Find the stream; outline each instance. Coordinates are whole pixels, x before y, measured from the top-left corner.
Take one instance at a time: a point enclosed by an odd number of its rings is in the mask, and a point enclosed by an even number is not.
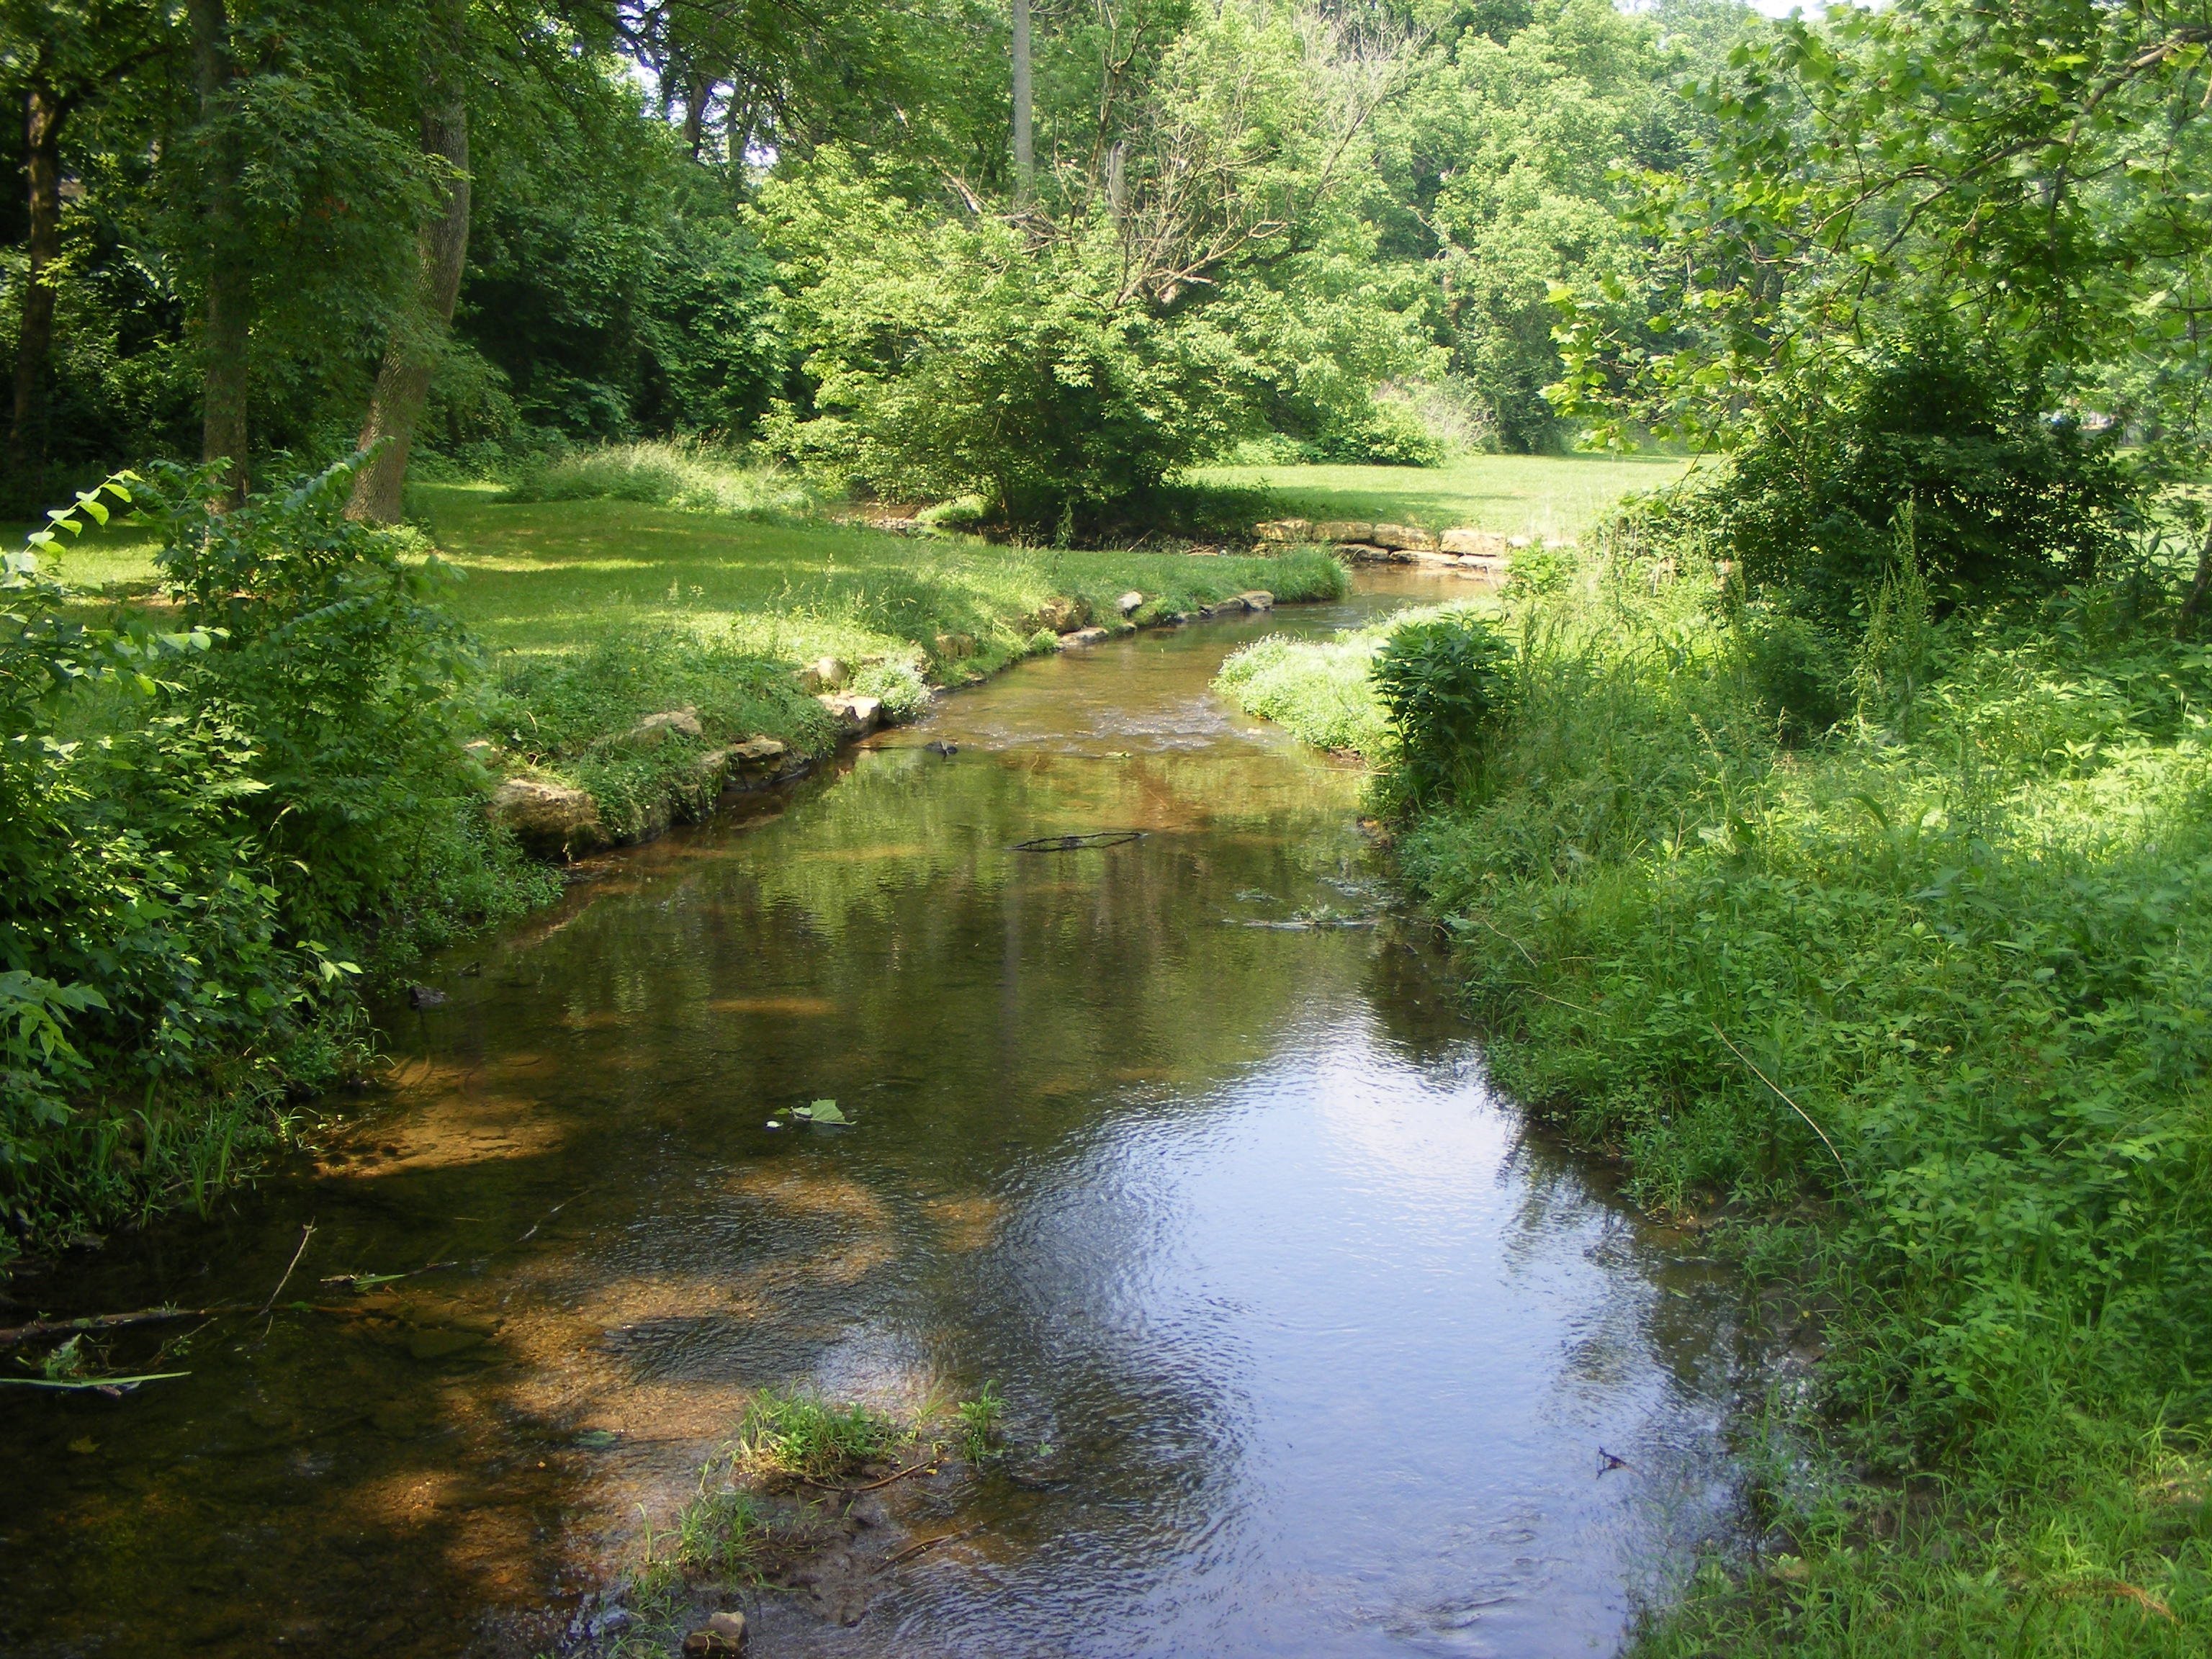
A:
[[[227,1201],[73,1256],[15,1292],[55,1313],[264,1299],[313,1225],[284,1300],[348,1301],[337,1276],[434,1267],[362,1297],[388,1320],[277,1313],[215,1325],[163,1369],[190,1372],[118,1399],[0,1389],[0,1650],[23,1659],[125,1654],[538,1655],[573,1644],[763,1384],[909,1409],[1000,1383],[1023,1478],[977,1478],[955,1540],[884,1576],[848,1625],[775,1592],[748,1594],[755,1656],[1604,1655],[1728,1522],[1731,1471],[1719,1437],[1736,1355],[1737,1293],[1728,1273],[1610,1194],[1607,1173],[1564,1151],[1495,1094],[1429,940],[1392,920],[1380,861],[1358,823],[1359,774],[1228,708],[1207,686],[1225,653],[1266,631],[1318,635],[1450,590],[1437,580],[1383,571],[1341,604],[1160,631],[1026,664],[864,745],[802,785],[606,860],[557,907],[426,967],[445,1004],[384,1010],[391,1083],[322,1150]],[[1113,829],[1145,833],[1113,847],[1023,854],[1025,839]],[[805,1128],[790,1112],[835,1099],[851,1127]]]

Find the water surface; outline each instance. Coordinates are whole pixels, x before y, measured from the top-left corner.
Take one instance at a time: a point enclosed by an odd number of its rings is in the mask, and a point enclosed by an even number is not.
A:
[[[760,1655],[1601,1655],[1717,1520],[1726,1493],[1714,1436],[1732,1352],[1728,1285],[1681,1241],[1654,1233],[1494,1095],[1424,941],[1399,927],[1297,927],[1375,915],[1388,902],[1350,769],[1233,712],[1206,690],[1222,654],[1260,630],[1325,631],[1432,589],[1392,572],[1347,605],[1158,634],[1026,665],[855,754],[832,775],[611,860],[555,911],[434,964],[444,1006],[391,1014],[394,1096],[313,1167],[276,1177],[210,1220],[169,1222],[22,1290],[70,1310],[265,1297],[312,1220],[315,1233],[287,1297],[358,1307],[335,1275],[445,1265],[375,1293],[386,1319],[294,1314],[210,1328],[174,1364],[192,1374],[125,1400],[0,1397],[11,1494],[0,1516],[0,1650],[27,1656],[328,1650],[410,1656],[554,1651],[586,1601],[636,1560],[645,1519],[665,1525],[754,1387],[798,1384],[898,1407],[1000,1381],[1031,1481],[985,1480],[962,1519],[983,1529],[901,1569],[849,1628],[771,1595],[756,1601]],[[1006,849],[1036,836],[1124,828],[1145,836],[1108,849],[1036,855]],[[855,1121],[843,1132],[796,1129],[788,1109],[828,1097]]]

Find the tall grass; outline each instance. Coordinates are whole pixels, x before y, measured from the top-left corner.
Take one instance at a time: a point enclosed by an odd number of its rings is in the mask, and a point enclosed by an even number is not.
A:
[[[697,440],[680,438],[601,446],[530,460],[519,468],[509,483],[507,499],[519,503],[606,499],[742,517],[761,518],[805,513],[817,503],[813,492],[799,475],[781,467],[752,463]]]
[[[1705,1217],[1768,1286],[1798,1340],[1826,1346],[1809,1390],[1778,1391],[1762,1420],[1758,1558],[1715,1565],[1644,1638],[1651,1653],[2203,1653],[2212,1640],[2212,1540],[2203,1435],[2212,1399],[2212,762],[2204,742],[2212,656],[2131,623],[2120,596],[2094,592],[1935,629],[1917,681],[1862,671],[1859,710],[1821,738],[1796,737],[1771,693],[1756,616],[1725,614],[1703,582],[1648,586],[1593,568],[1569,594],[1518,605],[1516,713],[1468,790],[1408,824],[1399,845],[1406,874],[1448,926],[1502,1086],[1626,1164],[1633,1193],[1653,1210]]]

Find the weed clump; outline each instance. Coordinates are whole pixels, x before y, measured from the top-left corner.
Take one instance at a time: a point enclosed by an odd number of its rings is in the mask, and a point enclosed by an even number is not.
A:
[[[913,1437],[888,1417],[856,1403],[836,1407],[810,1393],[763,1390],[748,1403],[734,1444],[746,1466],[762,1474],[817,1483],[849,1479]]]

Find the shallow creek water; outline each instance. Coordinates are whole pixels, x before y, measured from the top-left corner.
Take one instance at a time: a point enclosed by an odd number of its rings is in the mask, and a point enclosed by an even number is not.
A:
[[[325,1153],[200,1219],[170,1221],[17,1289],[56,1312],[264,1298],[313,1221],[287,1299],[345,1303],[331,1276],[457,1262],[376,1292],[389,1322],[288,1313],[211,1328],[167,1368],[191,1373],[119,1401],[0,1389],[0,1650],[20,1656],[292,1651],[412,1656],[553,1652],[643,1547],[639,1513],[665,1526],[755,1386],[793,1384],[896,1407],[1000,1380],[1027,1478],[978,1480],[959,1518],[981,1529],[900,1567],[849,1628],[770,1594],[753,1598],[757,1655],[1602,1655],[1722,1516],[1728,1487],[1716,1431],[1734,1353],[1729,1284],[1686,1239],[1653,1231],[1495,1096],[1425,944],[1396,928],[1257,926],[1376,912],[1388,899],[1357,817],[1358,775],[1231,711],[1206,689],[1223,654],[1260,631],[1324,632],[1438,590],[1399,575],[1336,605],[1154,634],[1024,666],[853,754],[831,774],[613,860],[553,911],[431,966],[446,1005],[387,1014],[392,1091]],[[1145,838],[1100,851],[1010,853],[1024,838],[1127,827]],[[818,1097],[839,1101],[849,1129],[766,1128]]]

